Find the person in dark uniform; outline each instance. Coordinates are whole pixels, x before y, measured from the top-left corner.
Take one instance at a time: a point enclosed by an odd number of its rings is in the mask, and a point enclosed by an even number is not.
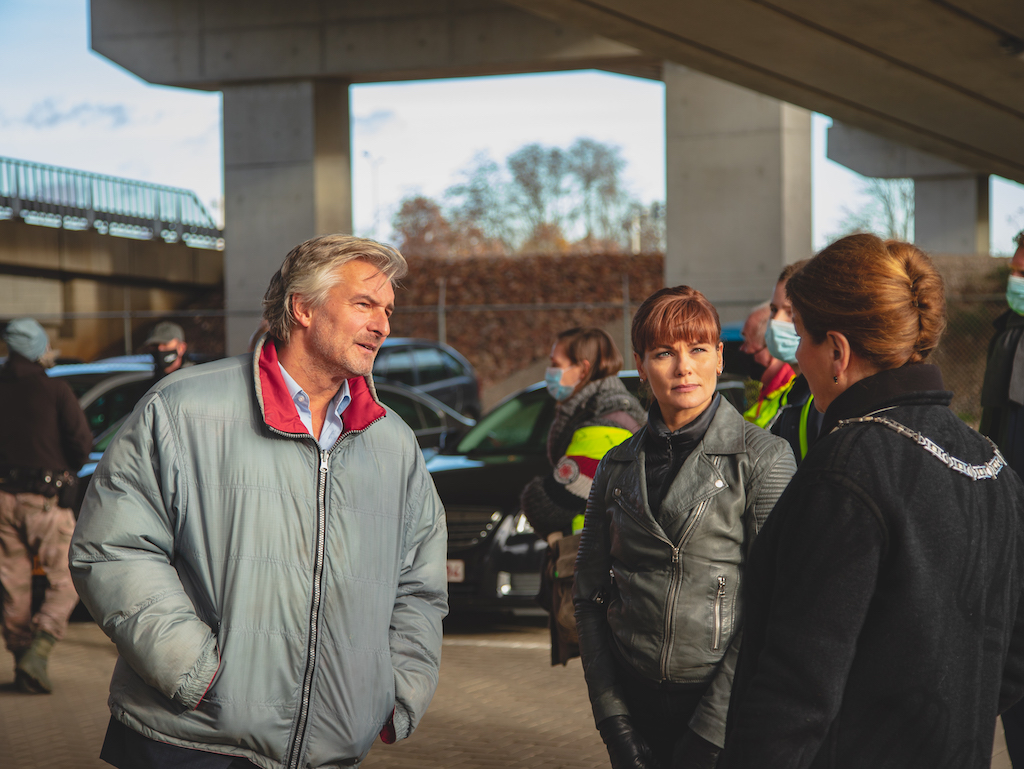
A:
[[[34,319],[22,318],[11,321],[2,334],[10,355],[0,371],[0,582],[3,588],[3,634],[7,649],[15,656],[15,686],[25,693],[50,693],[52,686],[47,673],[47,660],[55,642],[61,639],[78,598],[71,579],[68,563],[69,545],[75,522],[71,510],[77,471],[88,457],[93,439],[85,416],[67,382],[49,378],[40,360],[48,351],[47,333]],[[31,609],[33,557],[38,556],[49,583],[42,606],[33,616]]]
[[[1010,273],[1006,294],[1009,308],[993,322],[996,330],[989,344],[986,368],[981,397],[982,413],[979,431],[993,440],[999,447],[1011,468],[1024,478],[1024,352],[1018,353],[1024,340],[1024,230],[1015,237],[1017,249],[1010,262]],[[1024,701],[1013,706],[1002,715],[1007,748],[1013,767],[1024,767]]]
[[[154,357],[154,380],[157,381],[183,367],[195,365],[185,359],[187,345],[182,327],[176,323],[164,321],[157,324],[151,332],[144,345]]]

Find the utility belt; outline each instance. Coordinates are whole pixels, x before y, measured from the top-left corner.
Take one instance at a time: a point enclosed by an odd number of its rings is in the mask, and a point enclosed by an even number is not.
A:
[[[63,508],[70,508],[76,500],[78,476],[69,471],[58,471],[34,468],[0,467],[0,491],[11,493],[31,493],[49,497],[57,497],[57,504]]]

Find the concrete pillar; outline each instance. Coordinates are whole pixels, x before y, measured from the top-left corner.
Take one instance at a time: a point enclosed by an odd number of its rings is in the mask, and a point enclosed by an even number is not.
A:
[[[665,262],[665,285],[688,284],[702,291],[716,306],[724,322],[743,319],[750,307],[769,298],[781,267],[812,255],[811,202],[811,119],[808,111],[665,61],[667,193],[667,252]]]
[[[990,249],[989,228],[989,178],[984,173],[943,178],[914,178],[915,206],[915,243],[921,248],[928,252],[969,254],[988,254]]]
[[[987,174],[836,121],[829,129],[827,154],[829,158],[865,176],[880,178],[911,178],[914,182],[915,243],[924,250],[938,253],[989,254],[989,180]]]
[[[227,310],[227,354],[243,353],[260,317],[261,299],[272,276],[292,247],[315,235],[352,231],[351,173],[348,83],[338,80],[305,80],[224,87],[223,104],[225,211],[225,306]]]

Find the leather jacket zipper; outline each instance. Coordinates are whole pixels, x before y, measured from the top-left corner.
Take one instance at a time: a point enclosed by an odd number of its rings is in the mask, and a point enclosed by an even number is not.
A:
[[[681,563],[681,547],[673,547],[671,562],[672,566],[670,583],[666,606],[664,629],[664,639],[661,662],[661,677],[663,681],[668,679],[668,664],[674,632],[674,613],[673,609],[681,579],[682,570]]]
[[[661,677],[663,681],[668,679],[669,657],[674,644],[675,613],[673,609],[681,582],[682,572],[681,557],[682,551],[689,539],[697,523],[710,502],[710,498],[701,502],[692,514],[679,544],[672,549],[672,568],[668,595],[666,604],[663,647],[661,661]]]
[[[299,714],[293,743],[288,762],[289,769],[298,769],[299,760],[308,722],[313,676],[315,670],[323,573],[325,557],[326,501],[327,476],[329,467],[329,451],[319,450],[320,460],[318,476],[316,545],[313,567],[313,588],[309,627],[309,645],[307,649],[307,659],[299,707]]]
[[[720,649],[722,637],[722,610],[724,601],[726,594],[726,577],[720,574],[717,579],[718,583],[718,588],[714,604],[714,624],[712,650],[717,651]]]

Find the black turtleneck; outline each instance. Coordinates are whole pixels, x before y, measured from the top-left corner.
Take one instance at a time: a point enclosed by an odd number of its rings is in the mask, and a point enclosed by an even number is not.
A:
[[[840,420],[862,416],[882,407],[898,405],[903,398],[920,398],[922,393],[935,393],[936,402],[948,403],[953,393],[946,392],[940,370],[936,365],[919,363],[905,365],[899,368],[884,370],[852,384],[832,401],[824,415],[819,435],[823,437],[832,431]]]
[[[649,506],[656,520],[660,520],[660,508],[665,495],[686,460],[703,438],[718,408],[721,398],[720,394],[716,394],[706,409],[695,419],[674,432],[669,431],[662,417],[659,405],[655,402],[649,410],[648,427],[644,444],[646,478]]]

